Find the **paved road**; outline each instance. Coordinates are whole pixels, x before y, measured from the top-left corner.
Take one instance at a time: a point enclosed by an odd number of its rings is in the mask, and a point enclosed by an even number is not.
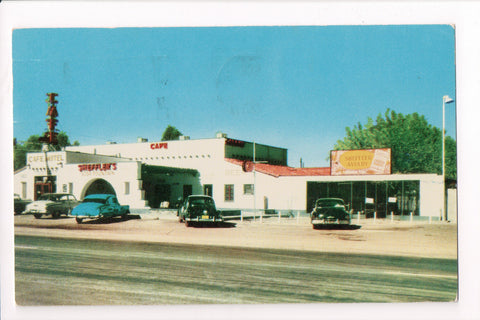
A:
[[[452,301],[456,299],[457,285],[457,260],[341,254],[286,250],[151,243],[57,238],[17,235],[15,239],[15,256],[16,300],[19,305],[100,305],[213,304],[299,303],[322,302],[389,302]]]

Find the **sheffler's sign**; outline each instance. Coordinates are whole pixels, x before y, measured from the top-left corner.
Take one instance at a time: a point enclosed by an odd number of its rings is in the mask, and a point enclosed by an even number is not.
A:
[[[87,171],[106,171],[117,170],[117,164],[115,163],[101,163],[96,164],[82,164],[78,165],[79,170],[80,172]]]
[[[391,174],[391,149],[387,148],[382,149],[349,150],[331,150],[331,175],[372,175],[381,174],[379,175]]]

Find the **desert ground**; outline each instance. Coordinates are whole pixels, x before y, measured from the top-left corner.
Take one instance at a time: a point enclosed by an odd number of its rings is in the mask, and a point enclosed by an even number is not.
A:
[[[52,219],[48,217],[37,219],[30,215],[16,215],[14,219],[15,226],[14,231],[16,235],[33,235],[64,238],[79,238],[163,243],[188,244],[298,250],[320,252],[334,252],[354,254],[365,254],[457,259],[457,225],[453,223],[437,222],[393,221],[389,219],[370,219],[352,220],[352,226],[348,228],[325,228],[314,231],[308,217],[292,218],[282,218],[272,217],[260,219],[230,220],[218,226],[203,226],[187,227],[178,221],[175,211],[167,210],[155,210],[139,215],[132,214],[125,222],[117,218],[101,220],[90,220],[78,225],[73,218]]]

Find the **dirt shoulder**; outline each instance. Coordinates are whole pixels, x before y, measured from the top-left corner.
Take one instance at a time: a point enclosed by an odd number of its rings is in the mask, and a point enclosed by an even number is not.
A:
[[[179,223],[174,213],[169,211],[132,216],[127,222],[116,219],[101,221],[89,221],[78,225],[73,218],[52,219],[48,218],[37,219],[29,215],[19,215],[14,218],[15,226],[14,231],[16,235],[32,235],[67,238],[80,238],[165,243],[211,245],[298,250],[360,254],[370,254],[453,259],[457,259],[457,225],[449,223],[417,223],[383,220],[366,220],[347,229],[327,229],[313,230],[308,218],[297,219],[291,218],[271,218],[260,220],[230,221],[216,227],[195,227],[187,228],[183,223]]]

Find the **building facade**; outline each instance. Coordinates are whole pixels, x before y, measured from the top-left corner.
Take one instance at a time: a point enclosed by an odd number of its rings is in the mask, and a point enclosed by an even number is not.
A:
[[[287,166],[287,149],[227,138],[223,133],[214,138],[191,140],[187,137],[172,141],[157,141],[151,142],[140,138],[137,143],[82,146],[70,146],[61,151],[52,151],[27,154],[27,166],[14,174],[14,191],[23,198],[35,200],[40,194],[48,192],[66,192],[74,194],[80,200],[90,193],[111,193],[116,195],[122,204],[128,204],[134,211],[162,207],[175,207],[180,200],[191,194],[204,194],[212,196],[220,209],[262,210],[266,209],[309,212],[315,199],[322,197],[342,197],[353,212],[368,215],[374,213],[380,217],[391,214],[442,217],[442,177],[434,174],[345,175],[341,176],[331,175],[331,167],[317,168],[295,168]]]

